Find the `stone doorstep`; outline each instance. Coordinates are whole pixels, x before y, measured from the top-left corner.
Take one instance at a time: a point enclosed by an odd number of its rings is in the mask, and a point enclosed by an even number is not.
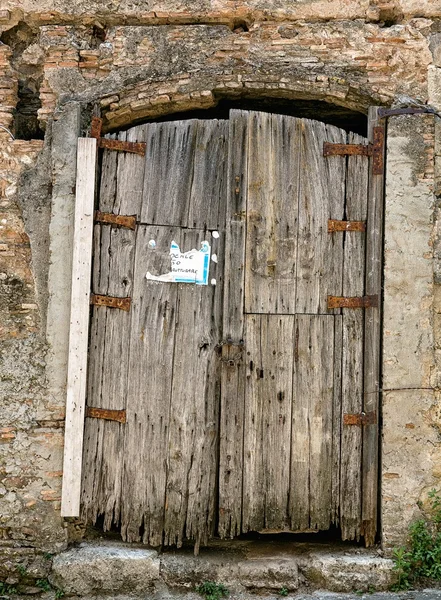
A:
[[[54,558],[50,581],[68,595],[81,596],[129,594],[141,596],[162,589],[170,592],[194,590],[197,585],[205,581],[216,581],[227,586],[231,592],[266,592],[276,594],[283,589],[293,592],[323,589],[332,592],[352,592],[356,590],[387,590],[394,581],[393,561],[378,555],[377,551],[370,551],[352,546],[300,543],[232,541],[228,543],[214,543],[208,548],[202,548],[199,556],[195,557],[191,549],[167,550],[162,553],[140,546],[115,542],[83,543],[60,554]]]

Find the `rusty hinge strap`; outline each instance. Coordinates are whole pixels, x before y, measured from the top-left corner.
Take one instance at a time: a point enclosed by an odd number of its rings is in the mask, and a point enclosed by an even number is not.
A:
[[[126,410],[118,410],[106,409],[91,407],[86,407],[86,417],[90,417],[114,421],[117,421],[121,423],[126,423]]]
[[[371,144],[366,145],[362,144],[344,144],[324,142],[323,147],[323,157],[334,156],[356,155],[365,156],[372,156],[373,148]]]
[[[107,296],[103,295],[91,294],[90,301],[92,305],[100,306],[104,306],[112,308],[117,308],[126,311],[130,311],[131,301],[130,297],[123,298]]]
[[[373,128],[373,142],[372,146],[373,150],[372,152],[373,160],[372,171],[374,175],[382,175],[384,171],[384,151],[385,135],[385,131],[384,127],[378,126]]]
[[[138,154],[144,157],[146,150],[146,144],[142,142],[131,142],[115,140],[104,138],[100,138],[98,141],[98,147],[103,148],[110,150],[120,151]]]
[[[117,215],[109,213],[104,213],[99,211],[95,211],[94,220],[101,223],[112,224],[128,228],[132,230],[136,230],[136,215]]]
[[[327,303],[327,309],[346,308],[363,308],[378,307],[378,295],[370,295],[368,296],[356,297],[350,297],[328,296]]]
[[[334,156],[344,156],[348,155],[373,156],[373,175],[381,175],[384,171],[384,146],[385,132],[384,127],[378,126],[373,128],[373,142],[366,145],[362,144],[341,144],[324,142],[323,147],[323,157]]]
[[[102,119],[98,117],[94,116],[93,115],[91,122],[91,137],[97,139],[98,141],[101,137],[102,123]]]
[[[343,415],[343,425],[354,425],[359,426],[366,425],[377,424],[377,415],[375,411],[371,412],[365,413],[364,412],[360,413],[347,413]]]
[[[347,231],[366,232],[366,221],[354,221],[334,220],[328,219],[328,232],[342,232]]]
[[[122,151],[139,154],[144,156],[146,151],[146,142],[131,142],[109,139],[101,137],[102,121],[99,117],[92,117],[91,130],[91,137],[98,139],[98,147],[118,151]]]

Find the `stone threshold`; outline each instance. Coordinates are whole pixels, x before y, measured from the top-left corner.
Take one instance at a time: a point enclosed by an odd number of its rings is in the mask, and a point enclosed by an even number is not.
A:
[[[197,586],[206,581],[214,581],[224,584],[232,595],[274,594],[278,597],[313,592],[320,589],[330,592],[358,593],[388,590],[394,581],[393,560],[381,556],[381,551],[340,544],[334,544],[270,541],[236,541],[212,542],[208,548],[202,548],[198,556],[194,556],[192,548],[168,549],[161,552],[138,545],[112,541],[85,542],[54,557],[52,571],[49,578],[53,586],[63,590],[67,596],[87,597],[128,595],[149,598],[194,592]]]

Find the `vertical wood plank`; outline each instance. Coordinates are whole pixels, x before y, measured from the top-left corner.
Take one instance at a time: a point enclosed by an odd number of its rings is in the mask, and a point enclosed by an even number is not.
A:
[[[91,273],[93,218],[95,190],[97,143],[93,138],[79,138],[77,157],[77,177],[75,211],[72,280],[71,309],[67,387],[65,434],[61,512],[62,516],[78,517],[80,512],[81,475],[87,367],[87,352],[89,320],[90,281]]]
[[[243,531],[271,529],[282,530],[286,528],[289,491],[289,479],[291,444],[291,425],[293,346],[294,316],[283,315],[246,315],[247,371],[245,399],[243,526]]]
[[[244,348],[244,295],[246,212],[248,177],[247,165],[249,140],[248,129],[248,112],[231,110],[229,124],[226,226],[223,316],[223,335],[221,365],[220,447],[219,456],[219,517],[218,532],[221,538],[232,538],[241,533],[242,511],[243,444],[244,426],[245,365]]]
[[[162,545],[164,522],[164,507],[166,484],[170,413],[178,286],[172,283],[160,283],[146,279],[147,270],[156,276],[170,271],[170,244],[173,239],[181,245],[181,232],[179,228],[140,225],[138,229],[134,275],[134,286],[131,311],[132,317],[130,336],[130,374],[127,393],[127,419],[125,435],[123,484],[125,500],[122,504],[121,527],[123,539],[130,542],[142,542],[155,546]],[[156,242],[155,249],[148,246],[151,239]]]
[[[216,279],[216,285],[201,286],[184,284],[179,285],[177,302],[169,440],[167,463],[167,483],[165,504],[164,545],[176,544],[179,548],[185,539],[195,539],[197,549],[200,543],[207,544],[209,537],[214,534],[215,516],[215,494],[218,454],[218,425],[220,364],[218,349],[221,336],[222,281],[221,266],[213,263],[210,269],[210,278]],[[183,230],[181,250],[187,251],[193,248],[199,248],[206,237],[206,232],[197,230]],[[223,237],[213,241],[213,252],[220,255],[223,251]]]
[[[343,425],[341,432],[341,521],[342,540],[359,539],[361,531],[361,493],[362,433],[360,427]],[[361,413],[363,409],[363,365],[364,323],[365,309],[343,309],[342,401],[342,413]],[[343,296],[363,296],[365,285],[365,262],[366,234],[358,232],[346,232],[329,234],[335,236],[339,235],[344,238],[343,279]],[[367,208],[368,162],[365,157],[349,156],[347,166],[346,189],[346,219],[352,221],[365,221]],[[347,142],[354,144],[367,143],[366,139],[351,133]]]
[[[364,400],[363,404],[365,412],[375,412],[378,416],[380,391],[381,333],[381,291],[384,202],[383,198],[384,188],[384,175],[373,175],[372,162],[370,158],[368,198],[366,264],[366,281],[365,294],[378,294],[380,302],[377,307],[366,310],[365,317],[364,374]],[[374,544],[377,527],[378,479],[378,424],[363,426],[363,487],[362,532],[367,546]],[[368,118],[368,141],[373,142],[373,127],[380,125],[376,107],[370,107]]]
[[[225,223],[225,210],[227,194],[227,180],[224,167],[226,165],[228,150],[228,137],[229,125],[228,121],[208,120],[198,122],[194,155],[194,163],[189,203],[188,226],[193,228],[224,229]]]
[[[303,119],[301,123],[302,131],[298,228],[296,312],[312,314],[318,313],[327,314],[327,295],[341,295],[342,283],[342,265],[343,243],[342,238],[329,236],[327,232],[328,219],[343,219],[344,209],[345,177],[346,162],[344,157],[335,156],[331,159],[323,157],[323,141],[345,143],[346,135],[344,131],[319,122]]]
[[[327,530],[331,524],[332,474],[333,400],[334,382],[334,325],[335,319],[340,320],[340,316],[302,316],[298,320],[306,326],[304,330],[300,330],[300,339],[305,343],[309,336],[309,355],[302,367],[308,372],[310,401],[310,529],[315,530]],[[299,343],[299,353],[302,353],[302,343]]]
[[[295,358],[293,375],[292,444],[290,502],[291,526],[293,530],[327,530],[331,523],[332,489],[332,457],[334,370],[334,317],[322,315],[297,315],[295,326]]]
[[[342,319],[340,315],[335,315],[334,322],[334,371],[333,394],[332,439],[332,490],[331,513],[331,522],[337,526],[340,524],[341,510],[340,512],[341,489],[341,438],[342,408],[342,366],[343,340]]]
[[[250,129],[247,222],[245,312],[256,313],[288,314],[295,312],[296,285],[298,192],[300,163],[299,156],[301,137],[301,120],[290,117],[261,113],[249,112]]]
[[[194,161],[198,121],[192,120],[149,124],[147,129],[146,170],[141,218],[141,222],[146,224],[169,225],[188,227],[188,218]]]

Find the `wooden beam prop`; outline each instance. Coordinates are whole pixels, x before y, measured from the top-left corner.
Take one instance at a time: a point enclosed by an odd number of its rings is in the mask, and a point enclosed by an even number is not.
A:
[[[61,515],[65,517],[79,517],[80,511],[81,473],[87,369],[88,333],[90,302],[90,284],[91,272],[95,185],[96,172],[97,140],[93,138],[78,138],[77,169],[72,276],[71,312],[70,323],[66,412]]]

